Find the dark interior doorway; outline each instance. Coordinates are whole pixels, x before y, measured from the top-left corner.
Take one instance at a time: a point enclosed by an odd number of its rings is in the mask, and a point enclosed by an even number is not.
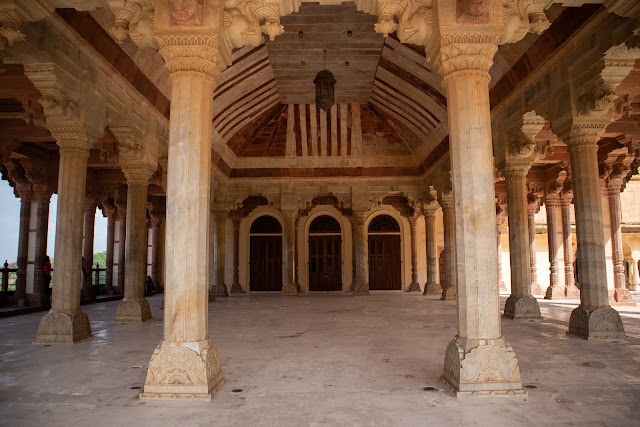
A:
[[[279,222],[274,218],[270,216],[261,216],[254,221],[250,230],[250,291],[282,291],[282,228]]]
[[[324,215],[316,218],[310,226],[309,233],[309,291],[342,291],[342,268],[341,245],[341,229],[337,220],[330,216]]]
[[[373,219],[369,225],[368,232],[369,287],[372,290],[401,290],[401,250],[400,228],[398,222],[392,217],[388,215],[380,215]]]

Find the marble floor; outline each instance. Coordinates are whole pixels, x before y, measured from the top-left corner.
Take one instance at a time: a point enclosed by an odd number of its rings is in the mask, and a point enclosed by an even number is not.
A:
[[[94,337],[78,344],[40,347],[31,345],[42,312],[0,320],[0,425],[97,426],[195,425],[282,426],[324,425],[604,425],[619,426],[640,424],[640,307],[619,307],[628,336],[627,340],[587,341],[565,335],[569,316],[577,301],[539,301],[544,321],[502,319],[503,331],[517,355],[528,398],[455,399],[439,381],[447,343],[456,333],[456,302],[446,302],[419,295],[390,292],[361,297],[326,294],[285,297],[278,295],[246,295],[221,298],[209,305],[209,332],[220,353],[227,383],[211,402],[139,401],[138,396],[143,385],[149,358],[162,336],[161,296],[149,297],[154,319],[143,324],[114,325],[113,318],[119,301],[83,306],[91,319]]]

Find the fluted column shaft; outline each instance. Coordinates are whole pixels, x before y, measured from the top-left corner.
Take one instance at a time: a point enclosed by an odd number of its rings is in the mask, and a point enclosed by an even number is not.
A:
[[[87,162],[89,155],[89,146],[86,135],[79,129],[73,129],[75,133],[56,134],[57,143],[60,147],[59,153],[60,159],[58,178],[58,191],[55,244],[55,273],[53,277],[52,310],[41,320],[34,343],[62,343],[75,342],[92,336],[88,317],[80,308],[81,286],[81,267],[85,194],[86,188]]]
[[[622,243],[621,224],[621,213],[620,194],[617,190],[608,195],[611,229],[611,236],[613,253],[614,287],[617,289],[626,289],[626,280],[624,264],[624,256]]]
[[[107,237],[106,260],[105,283],[105,287],[110,296],[113,294],[113,277],[114,255],[115,226],[115,209],[107,210]]]
[[[453,197],[450,195],[444,195],[440,201],[443,213],[444,245],[445,277],[445,282],[442,291],[442,300],[455,300],[457,297],[457,284],[456,277],[457,273],[456,264],[456,247],[454,213]]]
[[[528,204],[526,183],[529,164],[524,162],[525,166],[519,166],[507,165],[504,175],[505,175],[507,198],[507,210],[509,225],[509,243],[511,278],[511,294],[505,303],[504,316],[514,319],[527,318],[541,318],[538,304],[531,291],[531,278],[530,259]]]
[[[531,260],[529,252],[530,246],[529,222],[527,210],[527,199],[526,178],[527,170],[505,172],[507,197],[507,206],[509,226],[509,243],[511,278],[511,295],[518,298],[531,295],[531,268],[530,264]]]
[[[530,267],[530,282],[532,286],[537,285],[538,282],[537,277],[537,259],[536,261],[537,254],[535,236],[535,211],[528,210],[528,223],[529,245]]]
[[[564,203],[561,208],[562,217],[563,233],[564,266],[565,276],[565,285],[567,293],[567,296],[577,296],[575,285],[574,270],[573,265],[574,261],[571,225],[571,203]]]
[[[436,217],[436,209],[424,211],[425,220],[426,242],[427,264],[427,282],[424,290],[425,294],[441,294],[442,289],[439,283],[439,274],[437,248]]]
[[[46,282],[44,269],[46,264],[48,232],[49,208],[51,193],[48,191],[37,196],[36,226],[35,247],[34,280],[34,292],[37,296],[38,302],[40,306],[45,307],[49,306],[48,285]]]
[[[367,278],[368,273],[367,246],[367,239],[365,229],[366,212],[358,211],[354,211],[351,216],[354,251],[355,275],[354,283],[353,285],[354,295],[365,295],[369,294],[369,286]]]
[[[126,267],[125,256],[126,244],[125,246],[126,238],[126,226],[127,210],[126,205],[118,206],[117,212],[119,223],[119,235],[118,258],[117,293],[124,296],[125,284],[125,277]]]
[[[124,298],[118,306],[115,320],[119,322],[141,322],[151,319],[151,312],[148,302],[145,298],[146,259],[148,243],[146,222],[147,204],[147,191],[148,183],[151,173],[139,167],[134,169],[123,169],[127,180],[127,205],[125,257],[126,264]]]
[[[83,254],[82,277],[83,281],[82,286],[82,298],[89,301],[95,301],[96,295],[92,280],[93,256],[95,221],[95,213],[97,204],[92,200],[86,200],[84,208],[84,225],[83,248]]]
[[[604,236],[602,220],[602,202],[598,160],[597,156],[599,135],[604,129],[605,123],[581,123],[573,125],[568,143],[572,175],[572,182],[575,207],[578,254],[577,263],[580,281],[580,306],[572,311],[569,326],[569,333],[585,338],[620,338],[625,336],[622,320],[617,312],[609,306],[609,300],[607,282]]]
[[[29,233],[31,212],[31,200],[30,196],[22,196],[20,202],[20,219],[18,243],[16,282],[16,292],[15,294],[19,305],[26,305],[26,282],[27,274]]]
[[[558,258],[563,249],[563,236],[558,228],[561,224],[561,216],[560,206],[556,200],[547,200],[546,204],[547,224],[547,228],[549,255],[550,286],[546,290],[545,299],[565,298],[565,287],[560,272],[560,267]]]

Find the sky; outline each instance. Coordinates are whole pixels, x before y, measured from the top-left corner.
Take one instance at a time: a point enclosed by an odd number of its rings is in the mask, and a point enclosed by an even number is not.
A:
[[[20,199],[15,196],[13,190],[10,186],[7,181],[0,181],[0,237],[0,262],[2,265],[6,259],[9,263],[16,261],[17,257],[19,228],[20,222]],[[94,236],[94,253],[106,251],[107,219],[103,217],[101,211],[97,209]],[[57,194],[53,194],[50,204],[47,253],[50,257],[55,258],[54,248],[55,244],[55,230],[57,207]]]

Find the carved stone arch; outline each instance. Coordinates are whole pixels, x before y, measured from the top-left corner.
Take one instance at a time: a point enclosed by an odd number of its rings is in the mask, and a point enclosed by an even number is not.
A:
[[[352,229],[350,217],[332,205],[317,205],[310,209],[303,215],[301,215],[297,225],[298,235],[297,247],[299,248],[297,261],[298,269],[298,278],[301,292],[309,292],[309,229],[312,222],[320,216],[327,215],[337,220],[340,226],[342,267],[342,288],[343,292],[347,292],[351,290],[352,282],[353,257],[352,250]]]

